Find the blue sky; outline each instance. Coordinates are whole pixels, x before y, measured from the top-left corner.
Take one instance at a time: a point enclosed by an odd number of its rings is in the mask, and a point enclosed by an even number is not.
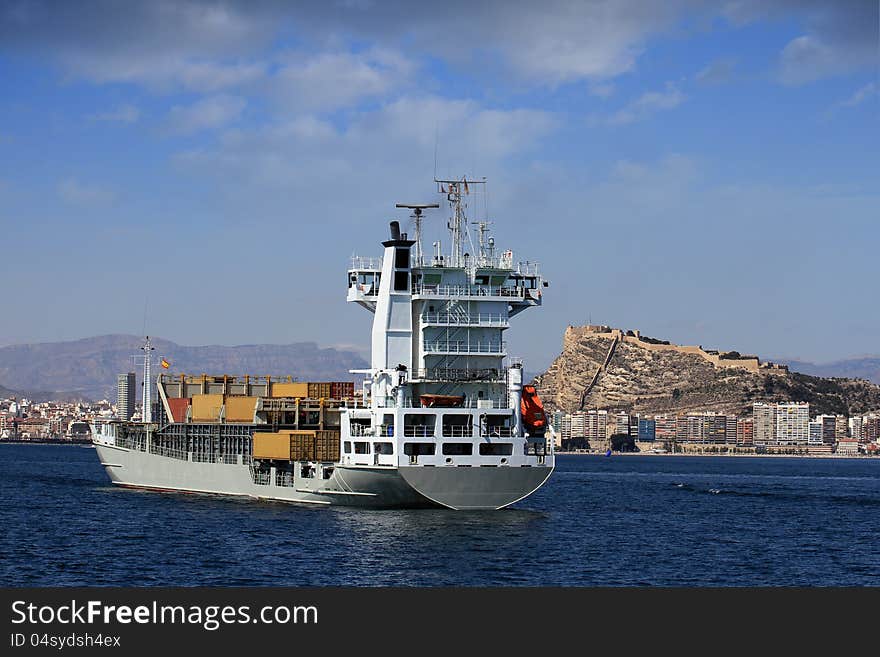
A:
[[[819,362],[880,351],[878,287],[878,4],[872,0],[833,3],[796,0],[559,2],[443,3],[443,7],[390,2],[52,2],[8,0],[0,5],[0,268],[7,303],[0,329],[0,345],[143,331],[145,306],[148,332],[185,344],[296,342],[367,347],[371,315],[345,303],[345,269],[350,255],[378,255],[390,219],[403,219],[395,202],[434,202],[434,147],[439,175],[488,177],[488,198],[473,196],[471,218],[491,220],[498,245],[539,263],[551,282],[543,308],[520,317],[509,334],[511,349],[538,370],[557,354],[565,326],[591,320],[682,343]],[[444,208],[428,218],[429,242],[445,224]]]

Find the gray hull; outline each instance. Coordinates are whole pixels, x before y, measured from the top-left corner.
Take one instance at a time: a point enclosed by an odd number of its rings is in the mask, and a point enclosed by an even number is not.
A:
[[[325,479],[319,469],[316,477],[302,477],[298,467],[293,478],[283,481],[273,475],[263,483],[255,483],[250,466],[240,463],[206,463],[180,459],[107,445],[95,444],[96,451],[112,482],[117,486],[166,491],[242,496],[258,499],[310,504],[358,506],[377,508],[447,508],[467,510],[498,509],[521,500],[539,488],[551,474],[552,467],[413,467],[332,465],[332,473]]]

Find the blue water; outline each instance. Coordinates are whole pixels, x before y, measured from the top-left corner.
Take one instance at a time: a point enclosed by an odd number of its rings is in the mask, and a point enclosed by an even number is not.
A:
[[[277,585],[440,586],[747,585],[880,585],[877,530],[880,526],[880,460],[641,456],[559,456],[557,470],[542,490],[510,509],[498,512],[388,511],[304,507],[206,496],[178,495],[117,489],[110,485],[91,448],[5,445],[0,446],[0,584],[9,586],[140,585]]]

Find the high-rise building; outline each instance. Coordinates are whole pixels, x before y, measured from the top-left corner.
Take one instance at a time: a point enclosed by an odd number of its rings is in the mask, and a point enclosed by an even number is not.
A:
[[[824,443],[823,434],[823,423],[820,419],[809,422],[809,436],[808,441],[810,445],[821,445]]]
[[[754,438],[754,445],[763,446],[775,443],[776,438],[775,434],[776,430],[776,405],[771,403],[757,402],[753,404]]]
[[[651,442],[655,440],[656,434],[656,421],[654,420],[640,418],[638,425],[638,440]]]
[[[121,420],[130,420],[135,411],[136,391],[136,376],[134,372],[130,372],[123,374],[119,374],[117,378],[117,414]]]
[[[849,418],[849,433],[850,437],[857,440],[861,442],[863,437],[862,427],[863,423],[863,418],[858,416]]]
[[[664,416],[655,416],[655,439],[659,441],[673,441],[676,437],[676,428],[677,424],[675,416]]]
[[[808,443],[809,437],[809,404],[805,402],[785,402],[776,404],[776,444],[783,445],[804,445]]]
[[[829,445],[836,445],[836,436],[837,418],[833,415],[820,415],[815,418],[815,421],[820,422],[822,426],[822,435],[823,443]]]
[[[742,418],[737,420],[736,425],[736,444],[742,446],[752,446],[754,442],[754,420],[751,418]]]
[[[732,445],[737,444],[737,437],[738,417],[731,415],[726,415],[726,443]]]
[[[862,420],[862,439],[867,442],[876,442],[880,441],[880,415],[871,414],[863,417]]]

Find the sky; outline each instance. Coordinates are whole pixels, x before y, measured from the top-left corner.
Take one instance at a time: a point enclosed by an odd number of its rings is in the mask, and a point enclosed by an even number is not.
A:
[[[818,362],[880,352],[877,254],[880,231],[878,4],[875,0],[588,1],[415,3],[350,0],[315,2],[149,2],[4,0],[0,5],[0,276],[4,292],[0,345],[65,340],[111,333],[151,333],[185,345],[311,342],[367,350],[372,314],[345,300],[349,257],[380,255],[390,220],[409,221],[397,202],[440,202],[433,177],[487,178],[487,192],[469,196],[469,219],[491,221],[497,245],[539,265],[549,283],[542,308],[517,316],[507,336],[510,351],[537,372],[558,354],[566,325],[602,323],[685,344]],[[445,239],[446,205],[426,218],[426,243]]]

